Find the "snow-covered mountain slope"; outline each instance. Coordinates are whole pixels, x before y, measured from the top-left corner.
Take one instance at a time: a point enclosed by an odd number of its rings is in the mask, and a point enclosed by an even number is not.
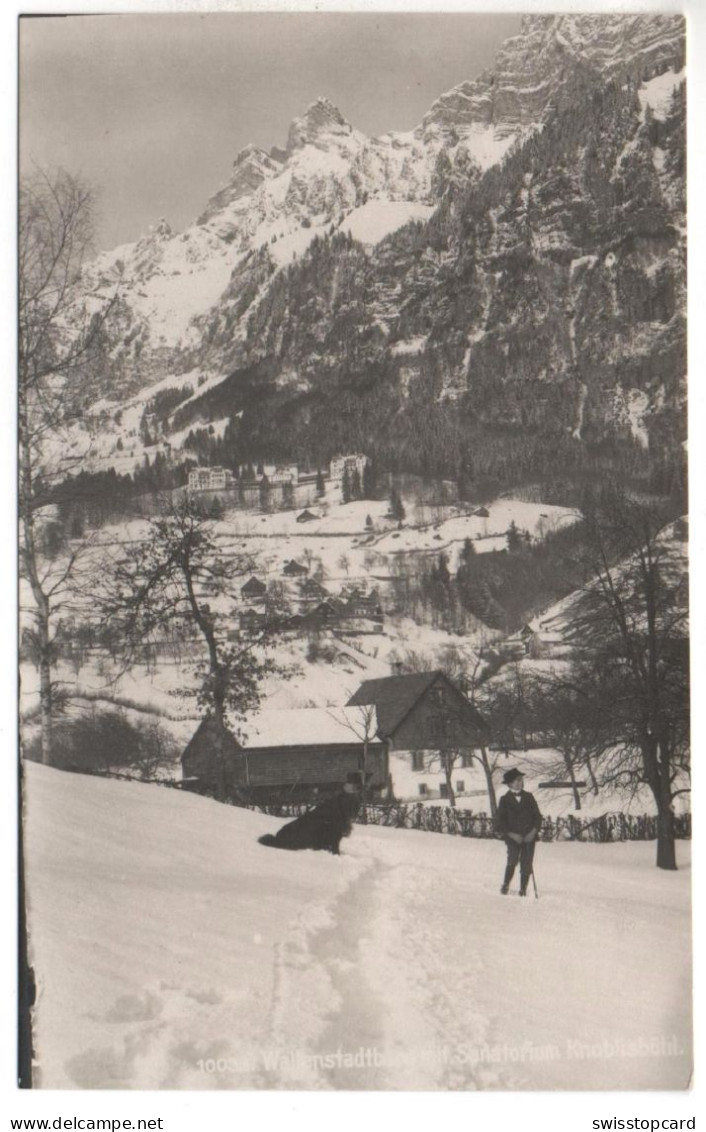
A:
[[[535,861],[540,900],[498,895],[505,850],[498,842],[358,826],[340,855],[277,852],[257,844],[258,836],[279,826],[275,819],[159,787],[84,777],[31,764],[27,767],[26,851],[30,954],[39,990],[34,1012],[35,1080],[40,1088],[315,1089],[686,1089],[691,1073],[690,996],[689,844],[678,842],[679,872],[655,870],[652,844],[540,844]]]
[[[286,146],[268,151],[250,144],[236,156],[229,181],[210,198],[200,216],[182,232],[173,232],[164,218],[137,242],[100,255],[85,275],[93,309],[118,290],[111,347],[106,363],[105,386],[115,396],[195,364],[232,366],[235,345],[245,339],[244,319],[268,291],[273,275],[305,253],[315,236],[339,229],[372,246],[412,219],[426,219],[437,204],[459,190],[465,192],[506,157],[514,145],[540,128],[561,101],[566,83],[579,67],[606,82],[614,75],[630,73],[640,81],[670,67],[677,72],[683,63],[683,20],[677,16],[569,16],[523,18],[520,34],[503,45],[492,69],[440,96],[415,129],[369,138],[353,127],[328,99],[320,96],[290,127]],[[219,331],[225,320],[230,349],[225,351]]]

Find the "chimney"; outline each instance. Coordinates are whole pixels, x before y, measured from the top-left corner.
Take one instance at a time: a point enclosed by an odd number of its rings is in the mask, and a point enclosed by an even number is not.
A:
[[[403,674],[403,666],[401,661],[395,661],[391,663],[392,675],[399,676]]]

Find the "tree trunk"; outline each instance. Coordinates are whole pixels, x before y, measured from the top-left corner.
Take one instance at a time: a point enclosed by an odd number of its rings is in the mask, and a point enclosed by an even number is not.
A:
[[[50,607],[49,600],[43,588],[39,572],[33,513],[31,509],[33,484],[31,467],[28,454],[29,443],[26,439],[27,427],[21,412],[20,417],[20,434],[24,441],[21,447],[21,459],[20,464],[23,542],[21,550],[21,560],[31,589],[35,604],[36,634],[39,658],[41,740],[42,763],[52,765],[52,751],[53,692],[51,666]]]
[[[666,810],[662,810],[658,815],[657,867],[666,870],[677,870],[673,816],[670,805]]]
[[[593,767],[590,755],[586,754],[585,757],[585,763],[591,782],[591,787],[594,795],[598,795],[599,791],[599,787]]]
[[[40,708],[41,730],[41,746],[42,764],[47,765],[52,765],[53,695],[48,641],[46,647],[42,647],[40,666]]]
[[[368,724],[366,723],[363,743],[362,766],[362,776],[361,801],[359,813],[361,824],[367,824],[367,782],[368,748],[369,741],[368,732]]]
[[[483,745],[480,749],[481,753],[481,762],[485,774],[488,794],[491,817],[494,819],[497,813],[497,799],[492,774],[492,769],[490,765],[486,748]]]
[[[456,797],[454,792],[452,779],[455,759],[453,754],[447,753],[442,757],[449,804],[454,809],[456,805]]]
[[[668,750],[664,742],[658,743],[659,760],[658,764],[659,790],[657,799],[658,819],[657,867],[668,870],[676,870],[677,866],[670,776],[671,764]]]
[[[569,753],[564,751],[562,753],[565,765],[571,784],[576,810],[581,810],[581,801],[575,776],[572,758]]]

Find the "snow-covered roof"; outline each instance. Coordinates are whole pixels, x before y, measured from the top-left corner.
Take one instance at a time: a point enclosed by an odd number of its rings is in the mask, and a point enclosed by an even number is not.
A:
[[[243,725],[245,737],[239,739],[239,744],[247,750],[266,747],[288,747],[362,743],[365,736],[365,724],[366,714],[358,707],[334,707],[330,708],[312,708],[264,711],[248,718]],[[374,714],[368,725],[368,736],[372,741],[377,731],[377,720]]]

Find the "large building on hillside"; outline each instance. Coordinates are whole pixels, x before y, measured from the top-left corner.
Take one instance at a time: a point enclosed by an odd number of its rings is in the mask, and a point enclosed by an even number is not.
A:
[[[235,478],[231,470],[218,466],[211,467],[199,467],[189,472],[188,487],[189,491],[214,491],[225,490],[235,486]]]
[[[330,477],[332,481],[341,481],[346,470],[351,475],[357,471],[361,478],[369,459],[363,454],[348,454],[334,457],[330,463]]]

